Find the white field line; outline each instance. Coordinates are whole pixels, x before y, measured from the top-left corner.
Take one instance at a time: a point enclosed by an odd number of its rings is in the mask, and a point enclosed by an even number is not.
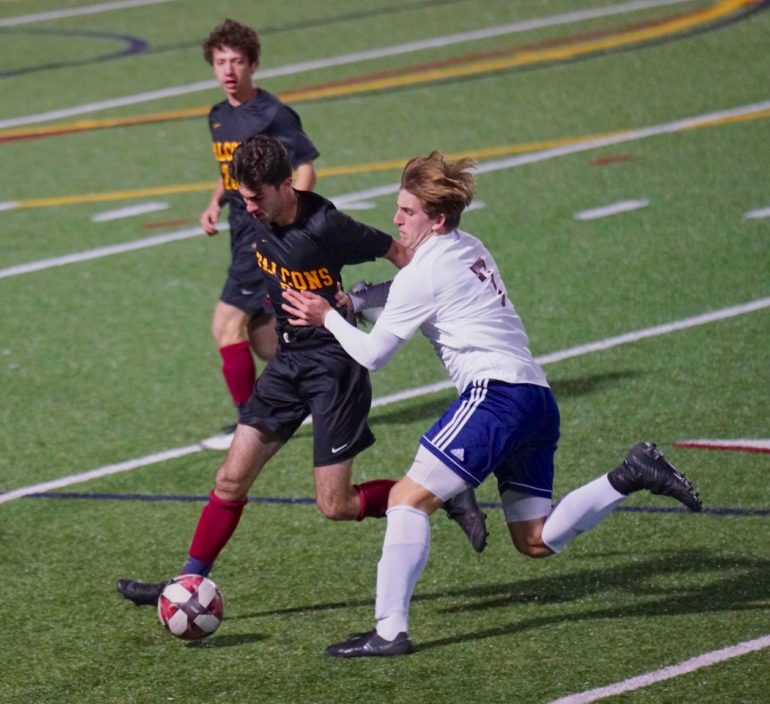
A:
[[[616,5],[502,25],[494,26],[484,29],[400,44],[373,50],[346,54],[256,71],[253,80],[290,75],[336,66],[358,63],[365,61],[510,34],[525,32],[540,28],[569,24],[592,19],[633,12],[644,9],[685,3],[693,0],[637,0]],[[168,88],[36,114],[0,120],[0,129],[22,126],[120,107],[148,102],[217,88],[219,83],[212,79],[182,86]],[[4,21],[11,22],[14,18]]]
[[[756,639],[746,641],[685,660],[680,663],[615,683],[611,685],[566,696],[552,701],[551,704],[586,704],[634,690],[687,674],[712,665],[770,647],[770,634]]]
[[[650,338],[738,316],[770,307],[770,296],[744,304],[729,307],[665,324],[645,328],[597,341],[538,356],[534,359],[542,366],[589,354]],[[447,380],[430,385],[407,390],[373,400],[372,407],[382,406],[451,388],[453,385],[451,381]]]
[[[99,478],[132,470],[141,467],[199,452],[203,449],[198,443],[185,447],[177,448],[153,454],[140,458],[104,466],[100,468],[34,485],[19,488],[0,495],[0,503],[11,501],[35,493],[48,491]]]
[[[597,148],[674,132],[704,125],[720,120],[743,116],[770,108],[770,100],[734,108],[620,133],[560,147],[484,162],[475,167],[476,173],[487,173],[526,165]],[[202,235],[200,228],[191,228],[127,243],[108,246],[55,258],[35,261],[0,269],[0,279],[25,274],[50,268],[158,245]],[[337,207],[343,209],[349,204],[356,204],[369,199],[397,193],[399,188],[399,182],[351,193],[330,197]],[[220,228],[228,227],[220,224]]]
[[[111,11],[169,2],[171,0],[118,0],[118,1],[54,11],[43,12],[0,19],[0,27],[16,26],[44,21],[62,19]]]
[[[119,244],[106,246],[49,259],[39,260],[2,269],[0,269],[0,279],[34,272],[56,267],[95,259],[112,255],[156,246],[197,236],[203,236],[203,232],[200,226],[186,229]],[[229,223],[220,223],[216,226],[221,230],[229,230]]]
[[[149,213],[163,210],[169,207],[169,203],[159,202],[148,202],[132,206],[101,212],[91,217],[92,222],[106,222],[118,219],[130,218]]]
[[[622,213],[629,212],[645,207],[649,205],[649,201],[645,199],[638,199],[634,200],[629,200],[621,201],[611,204],[582,211],[575,213],[574,219],[581,221],[585,221],[603,218]]]
[[[536,361],[543,365],[601,351],[625,344],[749,313],[770,307],[770,297],[743,304],[734,306],[665,324],[646,328],[598,341],[573,347],[536,357]],[[19,488],[0,495],[0,504],[32,494],[59,488],[153,464],[205,450],[201,444],[194,444],[189,446],[166,451],[77,474],[70,475],[51,481]],[[451,381],[443,381],[373,399],[372,407],[379,407],[444,390],[452,387]]]
[[[744,216],[745,219],[761,219],[770,217],[770,207],[753,210],[746,212]]]

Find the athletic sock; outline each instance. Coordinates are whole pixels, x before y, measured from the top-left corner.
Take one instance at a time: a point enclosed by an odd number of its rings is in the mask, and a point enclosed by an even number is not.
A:
[[[247,401],[251,395],[256,377],[256,368],[247,340],[221,347],[219,351],[223,361],[222,372],[234,404],[239,406]]]
[[[228,501],[220,498],[212,490],[208,502],[202,511],[191,542],[188,559],[183,570],[190,569],[192,573],[201,573],[200,569],[210,569],[220,552],[230,539],[238,524],[247,501],[245,498],[239,501]]]
[[[542,533],[543,542],[557,554],[572,540],[580,534],[593,528],[628,497],[616,491],[611,485],[605,474],[566,495],[554,509],[546,521]]]
[[[352,486],[358,493],[360,501],[360,510],[357,520],[363,520],[366,516],[380,518],[385,517],[387,511],[389,494],[392,487],[396,482],[393,480],[379,479]]]
[[[408,614],[411,597],[415,586],[427,562],[430,550],[430,528],[428,514],[408,506],[400,505],[387,510],[387,524],[381,558],[378,564],[375,614],[377,633],[387,640],[393,640],[400,632],[408,632]]]
[[[212,564],[199,560],[188,555],[180,574],[193,574],[203,576],[208,576],[213,566]]]

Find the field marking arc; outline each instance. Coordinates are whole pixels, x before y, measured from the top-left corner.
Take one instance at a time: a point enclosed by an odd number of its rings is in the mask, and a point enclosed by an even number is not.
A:
[[[115,1],[86,6],[22,15],[0,19],[0,27],[7,27],[24,25],[43,21],[64,19],[118,10],[130,9],[150,5],[156,5],[172,1],[170,0],[117,0]]]
[[[770,308],[770,297],[766,297],[660,325],[649,327],[542,355],[535,358],[539,364],[546,365],[654,337],[703,325]],[[0,494],[0,505],[32,494],[44,492],[123,472],[204,451],[204,447],[198,443],[153,454],[144,457],[108,465],[86,472],[70,475],[38,484],[23,487]],[[372,408],[379,407],[452,388],[452,383],[447,380],[373,399]]]
[[[496,56],[498,52],[475,54],[451,62],[441,61],[415,65],[405,72],[387,71],[279,92],[278,97],[289,103],[302,102],[412,86],[444,80],[475,76],[534,64],[567,61],[582,56],[644,45],[652,41],[676,35],[685,35],[698,27],[721,20],[737,12],[755,9],[754,3],[770,4],[770,0],[718,0],[712,8],[675,15],[663,21],[626,26],[592,37],[590,33],[574,43],[567,40],[562,48],[547,44],[539,49],[534,44]],[[165,111],[127,118],[91,119],[42,128],[26,127],[0,131],[0,142],[39,137],[48,137],[94,129],[135,125],[206,116],[210,106],[199,107]],[[604,8],[515,23],[511,25],[499,25],[472,32],[418,41],[417,51],[426,43],[434,47],[476,39],[530,29],[564,23],[570,19],[583,20],[598,11],[600,17],[659,5],[659,0],[643,0],[636,4],[617,6],[616,13]],[[403,53],[402,49],[416,50],[414,43],[375,51]],[[372,57],[355,56],[361,61]],[[676,3],[689,0],[672,0]]]
[[[461,43],[528,31],[642,10],[685,3],[693,0],[633,0],[621,4],[567,13],[491,27],[369,50],[302,62],[256,71],[254,75],[254,80],[292,75],[325,68],[345,65],[443,47]],[[0,120],[0,130],[55,120],[78,115],[153,101],[217,88],[218,84],[214,78],[190,84],[147,92],[14,118]]]

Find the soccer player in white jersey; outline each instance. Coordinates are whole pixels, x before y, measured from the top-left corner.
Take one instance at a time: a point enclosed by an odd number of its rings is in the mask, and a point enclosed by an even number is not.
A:
[[[285,291],[284,309],[293,316],[292,323],[327,327],[354,359],[371,370],[379,369],[418,329],[430,340],[461,395],[423,436],[411,469],[390,491],[386,533],[378,567],[374,630],[327,647],[327,654],[338,657],[403,655],[414,651],[408,635],[408,614],[412,591],[427,562],[430,543],[429,516],[444,502],[470,486],[476,487],[493,472],[497,480],[506,521],[515,549],[529,557],[545,557],[561,551],[574,537],[594,527],[632,492],[643,489],[675,498],[694,512],[703,508],[693,484],[667,461],[653,443],[637,443],[617,467],[570,493],[552,510],[553,461],[559,435],[559,409],[542,370],[532,357],[523,325],[509,299],[493,257],[480,240],[458,228],[462,212],[472,201],[475,184],[470,160],[450,161],[435,151],[426,158],[410,159],[403,172],[394,221],[402,243],[414,253],[411,262],[394,277],[382,312],[369,334],[352,326],[325,300],[306,291]],[[383,301],[367,301],[364,291],[362,306],[382,305]]]

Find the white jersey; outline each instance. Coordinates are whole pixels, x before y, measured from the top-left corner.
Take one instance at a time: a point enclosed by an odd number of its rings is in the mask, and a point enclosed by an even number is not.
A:
[[[431,237],[418,247],[411,262],[397,273],[392,283],[386,305],[375,326],[403,340],[409,339],[418,329],[429,339],[460,393],[474,380],[494,379],[512,383],[526,383],[548,387],[544,372],[532,357],[523,325],[509,299],[493,258],[481,241],[464,231],[457,229],[448,233]]]

